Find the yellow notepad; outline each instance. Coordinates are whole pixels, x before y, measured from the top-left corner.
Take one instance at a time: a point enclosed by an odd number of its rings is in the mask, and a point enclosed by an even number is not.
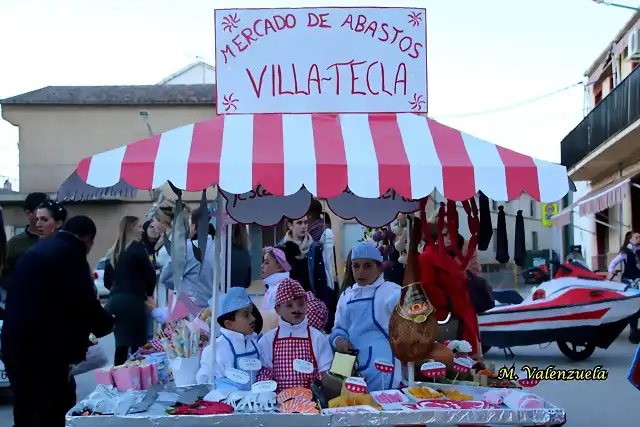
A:
[[[353,355],[346,354],[340,353],[335,353],[333,361],[330,369],[330,373],[345,378],[352,376],[357,358]]]

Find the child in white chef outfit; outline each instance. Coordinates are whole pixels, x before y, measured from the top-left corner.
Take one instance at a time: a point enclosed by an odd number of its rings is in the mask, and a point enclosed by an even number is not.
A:
[[[351,251],[351,266],[356,284],[344,291],[338,301],[334,327],[329,340],[337,351],[343,353],[357,352],[360,376],[365,377],[370,391],[377,391],[397,388],[402,378],[401,362],[393,356],[388,337],[390,318],[400,298],[401,286],[384,280],[382,266],[383,259],[379,249],[367,242],[360,242]],[[383,374],[374,367],[376,361],[385,361],[395,366],[394,374]]]
[[[287,242],[280,246],[264,248],[264,253],[262,267],[262,279],[265,286],[265,293],[262,308],[263,310],[275,312],[275,300],[278,286],[281,281],[290,277],[290,272],[292,268],[289,260],[300,254],[300,250],[296,244],[292,242]]]
[[[259,334],[262,328],[262,317],[252,302],[244,288],[233,286],[223,298],[217,321],[220,326],[220,335],[216,340],[216,362],[214,368],[212,356],[213,347],[209,345],[204,348],[201,357],[201,366],[196,377],[198,384],[210,383],[215,379],[215,388],[232,388],[240,390],[250,390],[261,367],[257,342]],[[248,374],[250,380],[245,383],[238,382],[238,371],[242,371]],[[237,375],[229,375],[230,370]]]
[[[299,282],[291,279],[285,279],[279,283],[275,300],[276,311],[280,317],[279,326],[275,329],[268,331],[260,340],[258,345],[263,367],[257,380],[274,380],[278,386],[278,391],[294,387],[300,387],[309,388],[312,383],[330,369],[333,358],[333,350],[326,335],[309,325],[306,315],[307,311],[307,295]]]

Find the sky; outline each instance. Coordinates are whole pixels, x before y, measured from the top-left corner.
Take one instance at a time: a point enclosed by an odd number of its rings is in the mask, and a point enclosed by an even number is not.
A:
[[[88,0],[0,0],[0,99],[51,85],[117,85],[154,84],[200,57],[212,64],[214,56],[214,8],[342,6],[398,6],[427,8],[429,115],[445,124],[492,142],[535,157],[560,162],[560,141],[583,117],[584,88],[579,86],[534,103],[489,114],[472,114],[519,103],[582,81],[584,72],[632,15],[633,11],[597,4],[590,0],[405,0],[401,1],[383,0],[320,1],[302,0],[112,0],[108,1]],[[0,120],[0,175],[18,178],[18,129]],[[636,1],[626,5],[639,6]],[[134,141],[122,141],[122,146]]]

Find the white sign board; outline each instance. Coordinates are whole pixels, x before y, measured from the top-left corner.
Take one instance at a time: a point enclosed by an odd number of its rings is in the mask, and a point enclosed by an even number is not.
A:
[[[412,8],[329,7],[325,8],[261,9],[215,9],[215,29],[217,114],[274,113],[427,113],[426,9]]]

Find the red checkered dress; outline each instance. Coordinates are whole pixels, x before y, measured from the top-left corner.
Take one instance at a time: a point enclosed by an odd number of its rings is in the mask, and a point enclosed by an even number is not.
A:
[[[325,329],[328,319],[329,314],[326,305],[322,301],[315,297],[312,292],[308,291],[307,294],[307,314],[308,322],[310,326],[319,330],[322,331]]]
[[[310,327],[307,327],[307,338],[290,337],[279,338],[280,328],[277,328],[273,343],[273,367],[270,373],[270,379],[275,380],[278,386],[276,392],[294,387],[298,387],[309,388],[313,381],[320,378],[317,362],[314,353],[312,344]],[[307,374],[298,372],[293,369],[293,364],[296,359],[312,362],[314,367],[314,372]]]

